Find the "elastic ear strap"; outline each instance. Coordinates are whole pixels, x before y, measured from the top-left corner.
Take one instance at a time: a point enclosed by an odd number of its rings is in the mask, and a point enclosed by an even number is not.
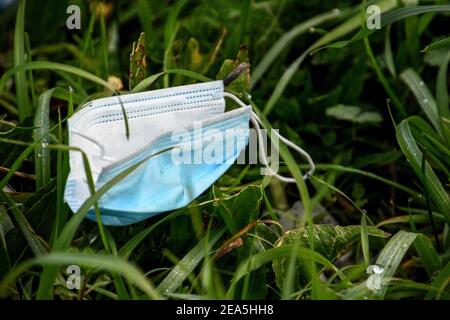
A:
[[[314,162],[309,154],[304,150],[300,147],[289,140],[280,134],[276,130],[272,130],[272,134],[274,134],[287,146],[291,148],[304,157],[307,161],[310,167],[309,171],[302,177],[307,180],[315,171],[315,166]],[[295,183],[295,179],[287,177],[282,176],[277,174],[273,174],[277,177],[282,181],[291,183]],[[255,120],[251,123],[259,123],[263,126],[262,122],[256,113],[252,111],[252,118]],[[260,142],[260,149],[265,147]],[[273,172],[269,166],[268,170]],[[258,128],[255,130],[260,130],[258,125]]]
[[[105,147],[101,142],[94,138],[88,136],[84,134],[74,130],[71,130],[71,133],[80,136],[85,139],[95,144],[100,150],[100,155],[95,157],[101,158],[100,159],[112,162],[116,161],[115,160],[109,157],[105,156],[106,151]]]
[[[74,130],[70,132],[79,136],[95,144],[100,150],[100,154],[99,156],[93,155],[90,156],[95,157],[111,162],[114,162],[115,160],[106,156],[105,155],[106,151],[104,145],[96,139]],[[98,174],[101,172],[97,170],[94,169],[96,168],[90,168],[93,169],[93,174]],[[87,178],[88,177],[84,176],[82,178],[85,183],[87,183]]]
[[[271,174],[277,178],[281,181],[289,183],[296,183],[294,178],[287,177],[280,175],[272,170],[268,163],[267,155],[264,146],[260,125],[264,127],[262,122],[256,113],[252,110],[251,117],[251,121],[257,133],[258,139],[259,149],[259,153],[261,160],[263,164]],[[272,133],[276,135],[285,145],[295,150],[307,160],[310,167],[309,171],[303,176],[304,179],[308,179],[314,173],[315,169],[315,165],[311,157],[307,152],[278,133],[277,131],[273,130]],[[246,105],[238,98],[234,95],[226,92],[224,92],[224,97],[230,98],[242,107],[246,107]]]

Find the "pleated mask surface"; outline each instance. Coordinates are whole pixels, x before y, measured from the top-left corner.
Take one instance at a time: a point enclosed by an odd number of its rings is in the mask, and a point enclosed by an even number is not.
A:
[[[158,214],[186,206],[200,195],[228,170],[248,143],[250,121],[258,132],[261,122],[250,106],[244,104],[234,96],[225,92],[222,81],[212,81],[204,83],[111,97],[92,101],[72,116],[68,121],[70,146],[84,150],[90,165],[96,191],[126,170],[139,164],[136,168],[104,193],[98,202],[103,225],[123,226],[138,222]],[[91,195],[81,153],[77,151],[70,151],[70,170],[65,189],[65,199],[72,211],[76,212]],[[225,96],[234,100],[242,107],[225,113]],[[87,216],[91,220],[97,219],[92,207]],[[259,152],[265,154],[262,144]],[[273,174],[281,179],[290,179]],[[266,158],[262,164],[268,165]],[[126,122],[129,134],[127,137]]]

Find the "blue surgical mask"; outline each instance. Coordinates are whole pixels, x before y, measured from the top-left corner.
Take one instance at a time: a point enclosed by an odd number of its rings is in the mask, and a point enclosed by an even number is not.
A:
[[[261,122],[251,108],[243,103],[233,95],[224,92],[222,80],[203,83],[106,98],[92,101],[69,119],[69,144],[84,151],[89,160],[96,190],[122,172],[139,162],[145,160],[141,165],[105,193],[98,202],[103,224],[107,225],[122,226],[138,222],[158,214],[186,206],[200,195],[228,170],[248,143],[250,120],[258,133],[259,147],[263,164],[267,166],[269,173],[286,182],[294,182],[292,178],[283,177],[270,170],[262,141],[260,126]],[[75,213],[90,195],[81,154],[75,151],[70,151],[70,171],[65,190],[65,200]],[[225,96],[234,100],[242,107],[225,113]],[[314,167],[310,156],[297,146],[279,135],[280,140],[297,150],[309,160],[313,171]],[[126,137],[122,105],[126,111],[130,137]],[[97,219],[92,209],[87,217],[92,220]]]

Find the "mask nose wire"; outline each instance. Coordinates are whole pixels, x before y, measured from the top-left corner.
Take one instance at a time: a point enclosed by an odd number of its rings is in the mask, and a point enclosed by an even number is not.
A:
[[[265,149],[261,132],[260,125],[264,127],[262,122],[256,113],[252,109],[251,114],[251,121],[257,133],[258,138],[259,152],[260,157],[263,164],[269,172],[280,180],[284,182],[291,183],[296,183],[294,178],[287,177],[280,175],[272,170],[268,163],[267,155]],[[273,130],[272,133],[276,135],[285,145],[291,148],[297,152],[304,157],[307,161],[310,167],[309,171],[302,177],[307,180],[313,174],[315,170],[315,166],[314,162],[309,154],[304,150],[297,145],[292,142],[278,133],[277,131]],[[230,98],[243,108],[247,106],[238,98],[234,95],[226,92],[224,92],[224,97]]]

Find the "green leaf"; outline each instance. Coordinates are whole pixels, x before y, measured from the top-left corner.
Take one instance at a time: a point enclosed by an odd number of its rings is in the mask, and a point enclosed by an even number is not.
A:
[[[143,31],[139,37],[137,41],[133,41],[132,50],[130,54],[129,82],[129,89],[131,90],[138,84],[146,78],[147,74],[147,59],[145,47],[145,35]]]
[[[287,67],[276,86],[264,108],[263,112],[266,117],[269,114],[283,93],[292,78],[305,58],[310,54],[311,54],[320,47],[326,45],[331,42],[357,28],[361,25],[361,14],[359,12],[351,18],[326,34],[314,43],[293,62]],[[393,8],[397,6],[397,1],[393,0],[382,0],[375,3],[373,3],[381,7],[382,12]]]
[[[328,170],[344,172],[348,173],[361,175],[369,178],[375,180],[379,181],[385,184],[393,187],[403,191],[418,199],[422,197],[421,193],[407,187],[396,182],[397,181],[390,180],[380,176],[367,171],[365,171],[350,167],[332,164],[317,164],[316,167],[317,170]]]
[[[198,73],[189,70],[181,69],[171,69],[173,70],[169,70],[155,74],[152,75],[143,80],[138,84],[131,90],[132,93],[137,92],[139,92],[145,90],[150,86],[163,75],[166,74],[177,74],[185,76],[203,82],[212,81],[212,79]]]
[[[123,259],[108,255],[83,253],[53,252],[48,255],[39,257],[23,263],[18,266],[3,279],[0,285],[0,292],[4,293],[6,288],[21,274],[34,265],[52,266],[57,267],[61,265],[69,265],[74,264],[88,268],[104,270],[124,276],[129,282],[135,285],[139,288],[152,299],[161,299],[162,297],[140,270]]]
[[[439,116],[438,109],[436,102],[428,87],[416,72],[412,69],[407,69],[400,74],[400,78],[407,84],[415,96],[419,104],[426,115],[436,130],[442,137],[442,131],[441,124]]]
[[[417,233],[406,232],[401,230],[393,236],[383,249],[380,254],[376,262],[377,265],[381,266],[384,270],[381,276],[381,288],[374,293],[375,297],[383,298],[386,292],[388,285],[398,268],[406,253],[411,245],[417,237]]]
[[[179,26],[178,17],[182,9],[188,1],[186,0],[178,0],[173,6],[169,12],[165,26],[164,31],[164,48],[163,71],[167,71],[171,68],[172,52],[173,45],[178,31]],[[164,73],[164,87],[169,87],[169,73]]]
[[[263,112],[266,117],[269,114],[280,98],[292,78],[297,71],[301,64],[308,55],[311,54],[320,47],[326,45],[331,42],[357,28],[361,25],[361,15],[359,11],[359,12],[336,28],[327,33],[313,44],[287,67],[277,84],[264,108]],[[380,7],[382,12],[389,10],[397,6],[397,1],[393,0],[382,0],[374,3]]]
[[[401,223],[410,224],[411,222],[424,224],[428,224],[430,221],[430,219],[427,213],[422,213],[424,214],[415,214],[398,216],[387,219],[377,224],[377,227],[379,227],[392,224],[397,224]],[[444,217],[442,215],[435,213],[431,213],[433,214],[433,218],[437,221],[441,221],[441,222],[445,221]]]
[[[443,60],[439,68],[436,87],[436,93],[439,118],[443,117],[450,120],[450,118],[449,95],[447,81],[448,74],[447,69],[448,71],[448,65],[450,61],[450,49],[449,49]],[[450,140],[450,135],[448,129],[443,122],[441,122],[443,129],[447,128],[446,135],[447,140]]]
[[[274,44],[264,56],[252,73],[251,80],[251,87],[253,88],[258,82],[269,68],[275,61],[284,50],[292,43],[294,39],[303,34],[312,28],[317,26],[343,14],[337,10],[333,10],[330,12],[324,13],[316,16],[310,19],[295,26],[291,29],[282,35]]]
[[[252,221],[256,220],[256,215],[258,214],[258,210],[263,197],[263,195],[260,187],[256,186],[247,186],[238,193],[231,196],[226,196],[219,194],[219,189],[214,188],[215,197],[220,197],[219,206],[220,213],[230,232],[234,234],[247,225]]]
[[[269,114],[279,99],[282,95],[285,89],[293,76],[297,71],[304,59],[308,56],[309,52],[306,51],[301,55],[291,64],[287,67],[274,89],[270,97],[263,110],[263,114],[266,116]]]
[[[56,87],[54,92],[53,95],[54,98],[60,99],[66,101],[70,101],[72,94],[72,99],[73,103],[80,104],[83,100],[84,97],[81,95],[62,88],[60,88]],[[68,114],[69,117],[72,114]]]
[[[425,299],[431,299],[433,298],[433,294],[435,294],[434,298],[438,300],[438,295],[444,290],[445,290],[448,285],[448,283],[450,276],[450,260],[445,267],[437,274],[432,282],[432,286],[436,288],[439,291],[437,292],[430,291],[427,295]],[[444,299],[448,300],[450,295],[449,296],[448,291],[445,295]]]
[[[141,27],[145,34],[145,46],[146,52],[150,53],[152,44],[151,43],[152,40],[158,38],[152,25],[152,22],[154,17],[154,13],[152,8],[150,2],[143,0],[137,0],[137,12],[139,20]]]
[[[435,12],[445,12],[450,11],[450,5],[429,5],[427,6],[423,6],[405,7],[396,9],[381,15],[381,22],[380,24],[382,28],[393,23],[404,19],[408,17],[415,16],[421,14]],[[334,48],[338,49],[343,48],[353,43],[364,39],[368,37],[372,34],[378,30],[376,29],[368,29],[365,24],[364,27],[349,40],[337,42],[333,44],[326,46],[326,48]]]
[[[188,41],[187,45],[189,61],[189,69],[191,70],[198,71],[200,70],[203,63],[203,57],[200,51],[200,45],[197,39],[191,37]]]
[[[422,173],[422,165],[423,155],[416,142],[411,132],[409,123],[409,119],[405,119],[397,126],[396,133],[398,142],[409,163],[418,177],[419,177],[434,203],[442,214],[444,215],[447,225],[450,225],[450,198],[449,196],[431,167],[427,161],[425,161],[424,175]]]
[[[2,94],[4,86],[10,77],[15,74],[22,71],[31,70],[41,70],[60,71],[68,73],[73,74],[99,84],[109,89],[114,92],[116,90],[108,82],[90,73],[79,68],[64,64],[54,62],[44,61],[34,61],[10,69],[3,74],[0,79],[0,95]]]
[[[356,123],[378,123],[384,121],[380,113],[373,111],[363,111],[360,107],[354,106],[349,106],[340,104],[326,109],[326,115],[335,118],[339,120],[344,120]]]
[[[426,52],[438,49],[446,48],[450,48],[450,37],[449,37],[442,39],[431,44],[426,47],[422,52]]]
[[[171,213],[165,216],[161,219],[156,222],[149,227],[136,234],[125,243],[118,251],[118,255],[126,259],[128,259],[131,254],[136,247],[154,230],[159,226],[177,217],[185,214],[184,207]]]
[[[80,67],[81,69],[86,58],[88,47],[92,48],[92,36],[97,15],[98,11],[98,2],[95,2],[91,8],[90,9],[91,13],[90,16],[87,30],[85,32],[84,31],[82,44],[83,48],[80,57]],[[79,84],[81,84],[81,81],[79,81]]]
[[[55,89],[49,89],[39,96],[38,105],[35,115],[34,122],[33,138],[35,143],[34,152],[35,156],[36,189],[39,189],[50,182],[51,175],[50,168],[50,152],[48,145],[50,140],[49,111],[50,99]]]
[[[369,235],[368,227],[367,222],[366,213],[361,214],[361,245],[365,264],[368,265],[370,264],[370,256]]]
[[[439,256],[434,247],[432,242],[425,236],[422,234],[418,234],[416,240],[415,238],[414,245],[416,250],[420,258],[420,262],[422,263],[426,270],[430,278],[432,277],[434,273],[442,268]]]
[[[0,190],[0,196],[6,203],[11,211],[16,222],[23,234],[30,248],[35,256],[41,256],[46,254],[47,250],[38,236],[22,212],[17,206],[4,191]]]
[[[337,27],[328,32],[313,44],[310,48],[310,50],[314,50],[330,43],[356,29],[361,27],[362,17],[361,13],[361,9],[365,11],[367,8],[360,8],[360,10],[357,10],[356,14],[349,19],[348,19]],[[382,13],[390,10],[399,6],[398,1],[394,0],[380,0],[372,3],[380,7]]]
[[[15,28],[14,35],[14,67],[19,67],[25,65],[25,46],[24,35],[25,12],[26,0],[20,0],[18,5]],[[15,80],[16,92],[19,116],[21,121],[32,114],[32,107],[29,102],[28,95],[28,89],[26,75],[25,70],[19,70],[15,75]],[[1,94],[1,88],[0,91]]]
[[[223,63],[216,77],[219,80],[223,80],[226,87],[226,91],[230,92],[242,98],[247,93],[250,91],[250,67],[248,55],[248,48],[243,44],[240,48],[236,58],[234,60],[226,59]]]
[[[344,226],[346,227],[327,225],[316,225],[312,225],[312,234],[311,238],[314,242],[314,250],[332,263],[343,254],[357,241],[361,239],[361,226]],[[310,235],[308,231],[308,227],[303,227],[286,232],[277,242],[276,247],[292,246],[296,241],[305,247],[310,245]],[[273,266],[276,278],[277,285],[282,289],[283,280],[286,275],[287,266],[289,262],[287,258],[274,260]],[[300,285],[305,285],[308,281],[304,273],[304,263],[300,257],[297,264],[296,279]],[[367,232],[369,236],[387,238],[389,234],[375,227],[367,226]]]
[[[235,271],[227,294],[228,300],[233,298],[236,286],[239,281],[248,274],[257,269],[270,262],[274,262],[274,271],[276,272],[275,262],[281,259],[288,259],[293,253],[300,258],[310,261],[313,261],[327,267],[343,276],[336,267],[325,258],[318,253],[308,248],[298,247],[294,250],[293,246],[284,246],[280,247],[274,248],[253,255],[242,262],[239,265]]]
[[[105,11],[104,6],[102,3],[99,7],[100,17],[100,38],[103,67],[103,76],[107,78],[108,78],[109,72],[109,68],[108,47],[108,43],[106,27],[105,18]]]
[[[33,151],[34,149],[34,145],[30,145],[15,159],[9,171],[5,176],[0,182],[0,191],[7,186],[8,183],[10,179],[14,176],[14,172],[15,172],[20,169],[23,163]]]
[[[391,45],[390,34],[391,26],[388,26],[386,29],[385,41],[384,48],[384,56],[388,70],[395,79],[397,76]]]
[[[203,239],[198,242],[194,248],[189,251],[183,258],[163,280],[156,289],[165,294],[168,293],[173,293],[194,270],[207,253],[208,254],[214,245],[220,238],[226,230],[222,229],[217,231],[213,232],[211,236],[206,235]]]

